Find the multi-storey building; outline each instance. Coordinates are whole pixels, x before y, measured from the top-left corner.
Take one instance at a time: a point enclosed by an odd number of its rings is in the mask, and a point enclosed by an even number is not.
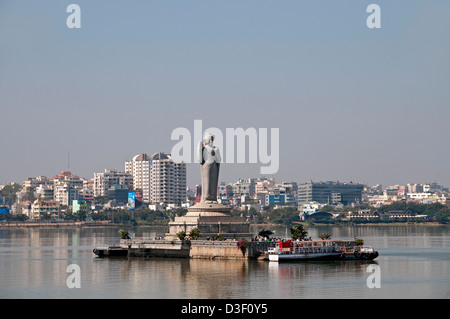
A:
[[[274,205],[279,205],[297,207],[297,200],[296,193],[292,189],[291,184],[283,184],[278,185],[288,185],[286,186],[277,186],[269,187],[267,192],[265,196],[265,206]]]
[[[223,182],[221,182],[218,186],[218,199],[226,199],[232,197],[233,193],[233,190],[232,185],[228,184],[226,184]],[[201,195],[201,192],[200,193]]]
[[[344,183],[333,181],[329,181],[325,182],[311,182],[298,185],[298,203],[300,204],[312,202],[316,202],[324,204],[334,204],[341,203],[345,205],[349,205],[353,203],[361,203],[364,185],[353,183]]]
[[[62,172],[58,175],[53,177],[54,185],[54,200],[60,204],[69,206],[72,205],[73,200],[78,200],[78,191],[83,188],[83,180],[78,176],[74,175],[70,172]]]
[[[86,202],[87,201],[81,200],[74,200],[72,204],[72,213],[76,213],[81,212],[87,213],[88,211],[88,206]]]
[[[167,204],[174,204],[179,205],[186,200],[186,164],[182,163],[174,162],[170,155],[159,152],[149,156],[143,153],[136,155],[132,160],[125,163],[125,172],[131,174],[133,179],[133,186],[135,190],[139,190],[142,194],[142,201],[149,203],[158,204],[162,203]]]
[[[53,219],[59,218],[60,210],[60,206],[58,202],[54,201],[45,201],[40,198],[37,198],[31,206],[31,214],[30,218],[33,219],[40,219],[44,218]]]
[[[162,203],[179,205],[186,200],[186,163],[173,161],[171,155],[159,152],[154,154],[150,158],[150,202],[154,204],[158,204]]]
[[[113,188],[116,189],[117,187],[130,190],[133,189],[133,176],[129,173],[124,172],[120,172],[117,170],[109,169],[105,169],[105,172],[101,173],[94,173],[94,196],[105,196],[109,190]]]
[[[93,189],[84,187],[86,188],[84,188],[78,191],[78,198],[79,200],[90,201],[90,202],[94,200],[94,193]]]
[[[131,175],[133,180],[133,189],[138,190],[142,193],[142,201],[148,203],[150,200],[150,164],[151,160],[149,155],[142,153],[133,157],[132,161],[125,161],[125,172]]]
[[[277,185],[285,188],[287,193],[295,196],[296,197],[297,197],[298,191],[298,184],[295,182],[283,182],[280,184]]]
[[[244,180],[240,179],[236,182],[230,184],[232,188],[232,192],[233,196],[239,196],[237,197],[244,196],[252,197],[255,193],[255,181],[254,179],[250,179]]]
[[[50,201],[54,199],[54,192],[53,185],[40,185],[36,190],[37,196],[46,201]]]
[[[73,200],[77,200],[78,199],[78,195],[79,189],[73,187],[68,184],[58,182],[58,185],[55,184],[54,193],[54,200],[59,203],[59,204],[68,206],[72,204]]]
[[[255,194],[268,194],[269,188],[275,186],[275,181],[272,177],[271,179],[261,179],[256,181],[255,188]]]
[[[270,206],[271,204],[276,205],[281,205],[288,206],[297,207],[297,202],[295,196],[291,194],[281,193],[282,194],[275,193],[273,194],[269,194],[265,195],[265,206]]]
[[[23,189],[27,189],[32,188],[36,189],[41,186],[53,186],[53,180],[48,178],[44,176],[40,176],[36,177],[32,177],[28,178],[24,181],[23,182]]]

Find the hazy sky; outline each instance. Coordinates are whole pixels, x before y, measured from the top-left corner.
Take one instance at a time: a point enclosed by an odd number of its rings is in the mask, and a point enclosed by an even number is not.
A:
[[[50,177],[68,168],[68,152],[70,152],[70,171],[87,179],[109,167],[124,170],[124,162],[139,153],[170,152],[176,141],[171,141],[171,133],[177,126],[193,130],[194,120],[203,120],[203,128],[280,128],[280,166],[275,178],[280,181],[338,180],[384,185],[434,181],[450,187],[450,40],[450,1],[398,0],[394,1],[312,0],[192,0],[150,1],[110,0],[32,1],[0,0],[0,184],[41,175]],[[258,177],[261,163],[253,164],[223,164],[219,179],[230,182],[240,178]],[[77,3],[81,9],[81,29],[70,29],[66,27],[67,5]],[[381,29],[368,29],[366,7],[375,2],[381,7]],[[198,164],[188,164],[188,185],[193,186],[201,180]]]

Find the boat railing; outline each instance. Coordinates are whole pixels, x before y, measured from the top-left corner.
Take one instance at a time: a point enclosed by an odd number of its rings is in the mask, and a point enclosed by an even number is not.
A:
[[[290,247],[282,247],[278,246],[269,248],[268,252],[274,254],[299,254],[323,253],[336,252],[351,254],[365,250],[370,251],[371,247],[365,247],[357,246],[354,241],[334,240],[324,240],[320,241],[296,241],[290,242]]]
[[[277,247],[271,247],[268,249],[268,253],[271,254],[278,254],[280,253],[280,249]]]
[[[318,247],[305,247],[293,246],[295,247],[281,249],[277,247],[270,248],[268,251],[269,254],[306,254],[325,253],[335,252],[338,251],[334,247],[330,246]]]

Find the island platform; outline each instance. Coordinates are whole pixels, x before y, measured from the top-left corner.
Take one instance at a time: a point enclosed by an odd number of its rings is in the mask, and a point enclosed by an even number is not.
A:
[[[96,248],[92,251],[99,257],[152,257],[218,259],[258,259],[278,262],[291,261],[307,261],[322,260],[335,261],[358,260],[372,260],[378,257],[378,252],[371,247],[358,245],[353,241],[338,240],[286,241],[279,242],[269,241],[245,241],[227,240],[223,241],[205,240],[158,240],[136,239],[121,239],[119,246]]]
[[[246,242],[230,240],[221,241],[205,240],[150,240],[136,238],[138,239],[121,239],[120,245],[116,246],[94,248],[93,253],[99,257],[156,257],[179,258],[219,259],[262,259],[267,258],[267,252],[271,242],[258,242],[246,241]],[[246,246],[243,249],[244,242]]]

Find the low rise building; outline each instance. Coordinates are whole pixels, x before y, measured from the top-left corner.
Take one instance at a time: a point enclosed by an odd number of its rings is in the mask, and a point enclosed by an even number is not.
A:
[[[342,203],[343,205],[360,204],[362,201],[362,192],[364,188],[364,185],[350,182],[351,183],[343,183],[335,181],[329,181],[325,182],[311,182],[298,185],[298,202],[302,204],[315,201],[316,202],[329,205],[332,204]]]
[[[291,194],[274,193],[272,194],[267,194],[265,197],[265,206],[276,205],[295,207],[297,207],[297,202],[295,196]]]
[[[386,213],[385,212],[384,216],[391,220],[408,219],[426,219],[427,217],[427,215],[419,214],[421,215],[414,215],[407,213],[403,211],[390,211]]]
[[[76,213],[81,212],[87,213],[88,211],[88,206],[86,202],[87,201],[81,200],[74,200],[72,203],[72,213]]]
[[[53,187],[53,180],[48,178],[44,176],[39,176],[37,177],[30,177],[23,181],[23,189],[27,189],[31,188],[36,189],[41,186],[49,186]]]
[[[352,220],[379,220],[381,217],[379,213],[375,211],[372,211],[368,209],[364,209],[366,210],[359,210],[356,212],[349,212],[347,216],[347,219]]]
[[[37,220],[42,219],[58,219],[60,216],[60,206],[58,202],[54,201],[45,201],[40,198],[37,198],[31,206],[31,214],[30,218],[33,219]]]

